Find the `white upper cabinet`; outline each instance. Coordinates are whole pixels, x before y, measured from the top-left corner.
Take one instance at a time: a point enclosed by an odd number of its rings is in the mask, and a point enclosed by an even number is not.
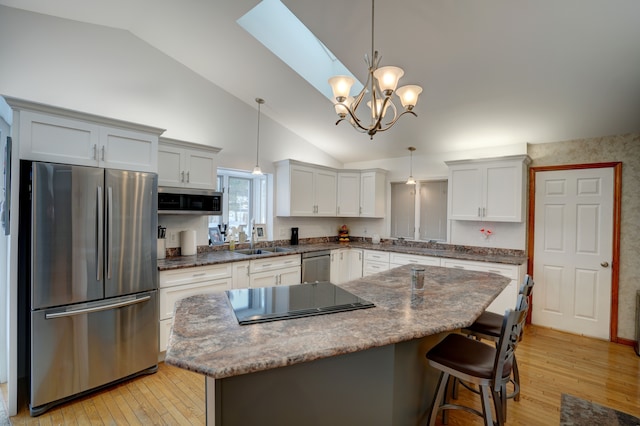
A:
[[[292,160],[284,160],[276,163],[277,189],[277,216],[336,216],[337,194],[337,173],[332,169],[296,162]]]
[[[467,160],[446,162],[449,167],[448,196],[449,219],[458,220],[508,222],[520,222],[524,221],[527,180],[527,167],[530,162],[529,156],[524,155],[482,160]]]
[[[149,172],[157,172],[158,137],[164,130],[53,107],[10,98],[5,98],[15,111],[14,121],[20,148],[20,158],[35,161],[42,161],[87,166],[102,167]]]
[[[385,205],[386,197],[385,193],[386,183],[386,173],[380,169],[373,171],[365,171],[361,172],[360,185],[360,217],[369,217],[382,218],[385,214]]]
[[[385,197],[386,179],[386,171],[380,169],[362,170],[341,170],[290,160],[284,160],[276,162],[277,192],[277,216],[314,216],[337,217],[384,217],[386,201]]]
[[[160,138],[158,150],[158,185],[162,186],[191,188],[216,190],[217,163],[217,154],[221,149],[167,138]]]
[[[360,196],[361,176],[360,172],[338,172],[337,179],[337,215],[341,217],[358,217],[360,214]]]

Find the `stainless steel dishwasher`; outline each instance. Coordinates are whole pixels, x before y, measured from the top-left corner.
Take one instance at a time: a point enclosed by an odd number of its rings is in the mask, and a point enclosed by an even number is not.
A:
[[[302,283],[308,283],[330,281],[330,250],[322,250],[320,251],[310,252],[302,254]]]

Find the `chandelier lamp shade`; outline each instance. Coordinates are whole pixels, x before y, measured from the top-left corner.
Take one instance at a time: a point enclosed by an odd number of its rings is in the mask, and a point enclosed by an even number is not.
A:
[[[256,154],[256,164],[252,172],[253,175],[262,175],[263,173],[259,165],[259,152],[260,130],[260,123],[261,109],[261,105],[265,103],[264,99],[260,98],[255,99],[258,105],[258,110],[257,131]]]
[[[362,90],[354,97],[350,95],[351,88],[355,81],[354,77],[341,75],[335,76],[329,79],[335,102],[334,107],[339,118],[335,125],[346,119],[356,130],[369,135],[371,140],[377,132],[386,131],[394,125],[401,116],[408,113],[417,116],[413,110],[423,89],[416,85],[407,85],[397,88],[399,81],[405,73],[400,67],[388,66],[379,67],[381,57],[378,52],[374,50],[374,0],[372,0],[371,47],[371,56],[365,55],[365,61],[368,66],[367,80]],[[394,93],[399,99],[404,111],[400,112],[394,102],[393,97]],[[365,117],[359,110],[363,102],[370,109]]]
[[[406,182],[407,185],[416,185],[416,181],[413,176],[412,169],[413,159],[412,161],[412,156],[413,152],[417,149],[414,147],[409,147],[407,148],[410,152],[410,175]]]

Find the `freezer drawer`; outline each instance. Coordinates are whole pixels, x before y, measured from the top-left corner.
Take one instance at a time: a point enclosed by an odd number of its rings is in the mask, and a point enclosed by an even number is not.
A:
[[[158,334],[157,290],[146,293],[63,307],[31,312],[31,366],[30,407],[33,415],[48,409],[48,404],[109,383],[157,366]]]

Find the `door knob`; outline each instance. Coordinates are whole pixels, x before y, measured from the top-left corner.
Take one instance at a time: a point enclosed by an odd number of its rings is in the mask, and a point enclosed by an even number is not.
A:
[[[609,263],[605,261],[603,261],[602,263],[601,261],[601,266],[605,268],[609,266]]]

